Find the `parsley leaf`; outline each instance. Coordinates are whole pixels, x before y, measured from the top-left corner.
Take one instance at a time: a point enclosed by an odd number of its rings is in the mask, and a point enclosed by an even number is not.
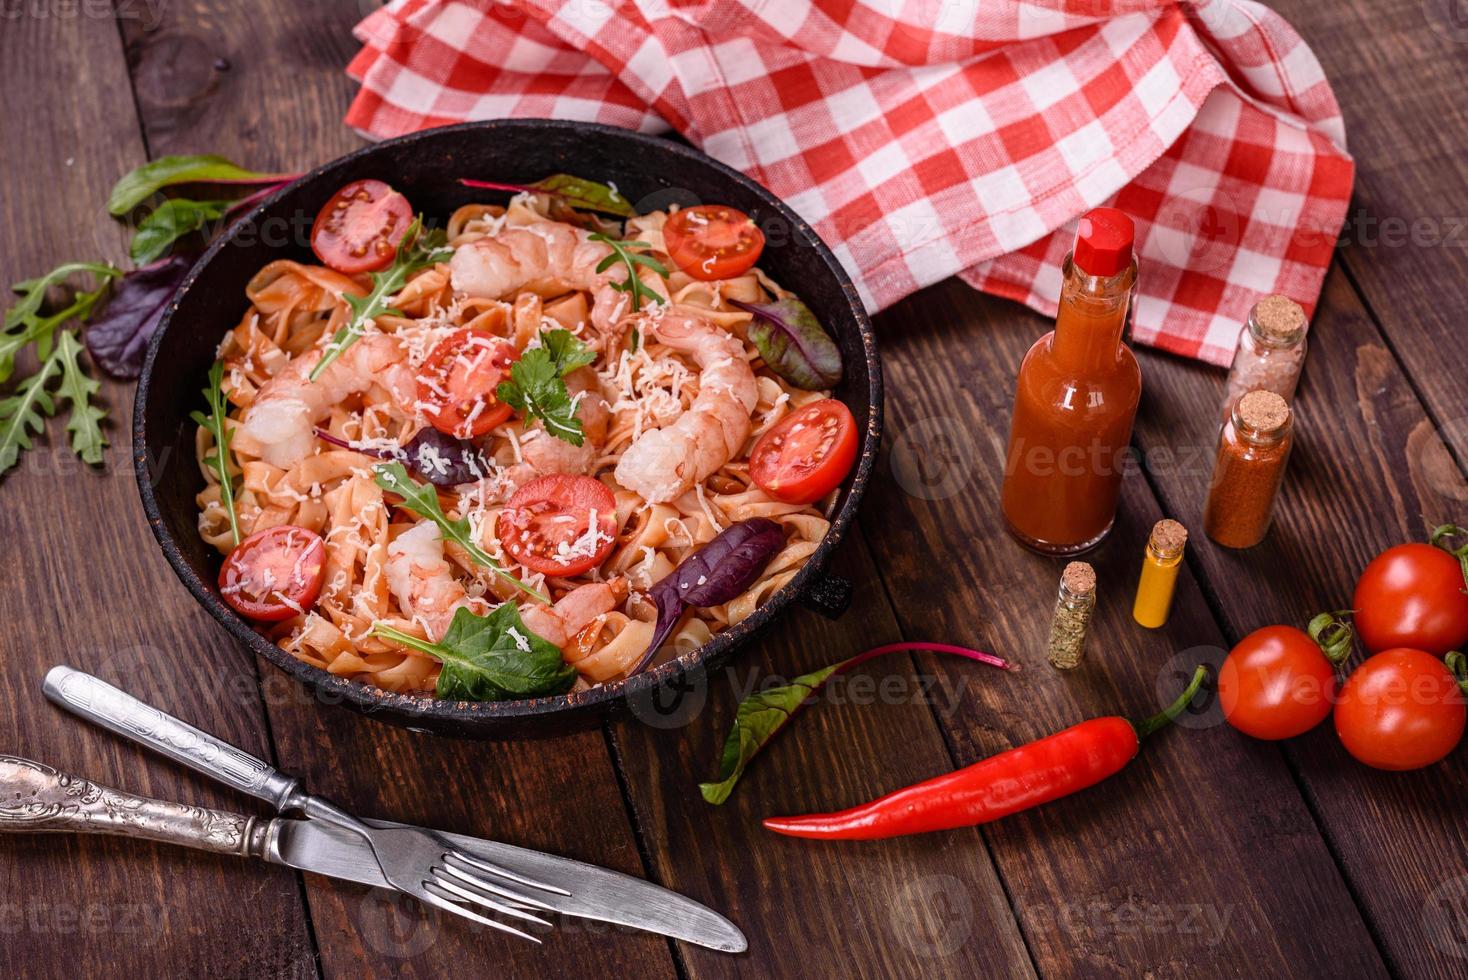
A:
[[[62,374],[57,394],[71,404],[66,429],[69,434],[72,449],[86,464],[97,465],[103,461],[103,452],[108,443],[99,423],[106,415],[106,411],[92,403],[91,399],[100,389],[100,383],[86,374],[78,360],[82,347],[73,331],[67,330],[60,333],[56,351]]]
[[[505,570],[475,542],[471,525],[467,517],[450,520],[440,506],[436,488],[431,484],[419,483],[411,477],[401,462],[391,461],[375,465],[372,470],[375,482],[380,488],[403,498],[403,507],[423,518],[433,521],[439,528],[444,539],[453,541],[465,550],[474,562],[488,569],[520,590],[543,603],[550,604],[547,596],[525,584]]]
[[[228,514],[235,545],[242,540],[234,501],[233,480],[228,463],[228,456],[233,430],[226,426],[227,406],[222,390],[223,361],[216,361],[209,372],[209,386],[202,390],[211,410],[208,416],[197,410],[190,413],[191,419],[211,433],[214,441],[214,450],[203,462],[213,469],[219,480],[221,501]]]
[[[366,296],[342,295],[354,313],[352,318],[336,332],[326,346],[322,356],[310,373],[309,379],[314,382],[330,363],[364,334],[368,320],[384,315],[401,315],[401,311],[391,307],[388,300],[405,286],[410,275],[418,271],[449,259],[454,250],[443,246],[444,236],[441,231],[424,231],[420,214],[408,228],[398,247],[392,264],[385,269],[370,274],[374,286]]]
[[[498,398],[526,418],[539,418],[549,433],[575,446],[582,446],[584,439],[582,425],[564,381],[565,375],[594,361],[596,354],[567,330],[558,328],[541,334],[541,346],[528,348],[511,367],[509,380],[501,382],[496,392]]]
[[[610,282],[613,288],[628,293],[631,299],[631,309],[634,313],[640,311],[643,298],[654,304],[665,302],[664,297],[641,281],[637,273],[637,266],[646,266],[665,279],[670,275],[668,269],[649,255],[631,251],[635,248],[650,249],[651,243],[640,241],[619,241],[601,233],[591,233],[587,239],[607,244],[614,252],[606,257],[596,266],[596,273],[604,272],[620,261],[625,265],[628,273],[627,280]]]
[[[576,669],[563,661],[559,648],[527,629],[514,604],[506,601],[487,616],[480,616],[461,606],[456,612],[448,630],[439,643],[428,642],[380,623],[373,624],[372,634],[420,651],[438,659],[442,665],[435,693],[441,699],[480,701],[517,699],[565,693],[575,681]]]

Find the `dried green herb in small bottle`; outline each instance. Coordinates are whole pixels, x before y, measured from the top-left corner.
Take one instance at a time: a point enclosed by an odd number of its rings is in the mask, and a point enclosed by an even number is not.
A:
[[[1096,601],[1096,575],[1092,565],[1077,560],[1068,564],[1062,574],[1050,632],[1048,657],[1051,665],[1059,669],[1072,669],[1078,666],[1083,658],[1086,639]]]

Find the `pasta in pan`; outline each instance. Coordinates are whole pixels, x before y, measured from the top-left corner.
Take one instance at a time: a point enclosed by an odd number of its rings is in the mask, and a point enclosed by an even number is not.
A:
[[[669,222],[701,230],[697,215],[675,210],[632,216],[619,228],[570,210],[552,196],[522,193],[505,206],[463,206],[447,220],[444,247],[413,270],[369,318],[360,316],[381,276],[365,276],[347,259],[333,267],[280,260],[262,267],[245,288],[248,309],[219,347],[225,452],[203,425],[195,443],[205,486],[198,496],[200,535],[227,557],[224,595],[292,656],[335,674],[393,691],[434,693],[442,659],[393,635],[443,641],[461,608],[482,617],[512,602],[525,629],[558,648],[582,687],[613,681],[644,665],[660,610],[648,592],[690,556],[737,523],[761,517],[778,523],[785,541],[747,588],[729,602],[684,610],[657,659],[685,653],[747,617],[799,571],[828,530],[828,510],[850,459],[827,485],[786,493],[750,465],[756,445],[782,445],[797,412],[829,404],[830,391],[800,389],[770,367],[749,335],[753,314],[737,305],[767,303],[788,295],[755,265],[712,279],[738,247],[682,259]],[[444,522],[428,519],[383,485],[382,459],[405,460],[436,497]],[[235,571],[265,531],[285,528],[270,539],[280,551]],[[334,207],[341,213],[379,203],[359,194]],[[454,446],[461,480],[445,473],[445,446]],[[531,379],[531,365],[570,368]],[[315,535],[324,549],[300,550]]]

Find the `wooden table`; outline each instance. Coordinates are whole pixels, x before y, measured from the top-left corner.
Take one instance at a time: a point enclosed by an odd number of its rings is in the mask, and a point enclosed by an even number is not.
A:
[[[94,671],[304,775],[312,788],[355,809],[547,849],[655,880],[726,912],[748,932],[750,953],[734,958],[640,934],[572,926],[541,949],[437,919],[372,891],[256,864],[107,839],[15,838],[0,843],[0,924],[8,971],[27,976],[350,977],[364,972],[410,976],[868,977],[1468,976],[1468,749],[1425,771],[1390,776],[1353,763],[1327,725],[1286,745],[1252,742],[1219,724],[1215,707],[1158,739],[1125,774],[1083,795],[980,829],[872,844],[816,845],[761,831],[759,817],[849,804],[1026,741],[1093,714],[1149,712],[1199,658],[1212,661],[1248,630],[1348,604],[1354,575],[1380,547],[1422,535],[1424,520],[1468,519],[1468,352],[1462,315],[1468,303],[1467,22],[1462,0],[1289,0],[1281,5],[1323,60],[1343,104],[1360,170],[1350,220],[1316,318],[1299,407],[1303,425],[1273,534],[1255,551],[1229,554],[1194,537],[1172,621],[1157,634],[1133,626],[1128,605],[1145,530],[1164,513],[1198,528],[1220,371],[1143,350],[1146,389],[1135,440],[1147,464],[1127,480],[1118,528],[1096,556],[1104,596],[1086,668],[1066,677],[1042,665],[1042,645],[1058,564],[1023,552],[1001,531],[996,499],[1014,367],[1045,321],[952,281],[926,290],[877,318],[888,377],[888,437],[861,521],[836,563],[857,585],[852,612],[835,624],[800,609],[731,667],[699,682],[703,706],[670,725],[631,721],[552,740],[486,745],[419,736],[316,703],[267,664],[252,663],[188,597],[156,549],[138,505],[128,452],[129,385],[106,384],[113,444],[102,470],[83,470],[52,437],[0,485],[0,524],[7,546],[1,593],[0,725],[7,749],[146,794],[256,812],[252,804],[57,712],[39,692],[44,670],[61,661]],[[0,150],[0,269],[9,283],[68,259],[125,258],[125,232],[103,212],[104,192],[124,169],[168,152],[220,152],[258,168],[302,169],[360,145],[339,122],[353,89],[341,69],[357,48],[348,31],[371,0],[123,3],[116,21],[89,4],[8,4],[0,60],[7,124]],[[933,638],[999,650],[1030,666],[1014,676],[926,655],[879,660],[783,735],[722,809],[705,805],[694,784],[711,772],[738,694],[771,674],[790,676],[883,641]]]

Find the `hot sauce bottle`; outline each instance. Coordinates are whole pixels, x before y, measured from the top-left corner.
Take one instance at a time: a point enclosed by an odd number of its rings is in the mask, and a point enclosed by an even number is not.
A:
[[[1073,251],[1065,259],[1056,328],[1038,340],[1025,356],[1019,372],[1001,503],[1010,532],[1028,547],[1048,554],[1071,555],[1091,549],[1105,537],[1114,522],[1132,429],[1141,391],[1141,372],[1132,352],[1122,342],[1138,273],[1133,253],[1133,221],[1115,208],[1097,208],[1082,217]]]

